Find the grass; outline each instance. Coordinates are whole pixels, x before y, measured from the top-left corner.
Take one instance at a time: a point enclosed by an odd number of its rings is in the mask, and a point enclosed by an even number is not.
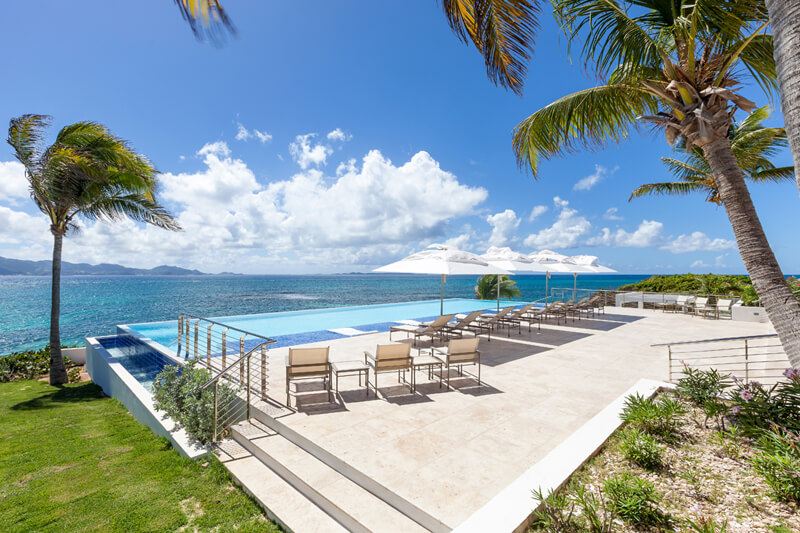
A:
[[[163,439],[135,420],[118,401],[103,396],[100,388],[89,382],[55,388],[37,380],[0,384],[0,530],[53,532],[84,531],[259,531],[276,532],[280,529],[267,519],[258,506],[232,483],[225,468],[215,459],[194,461],[184,458]]]

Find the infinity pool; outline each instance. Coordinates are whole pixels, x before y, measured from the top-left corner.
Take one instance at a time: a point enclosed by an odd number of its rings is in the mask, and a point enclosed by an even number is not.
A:
[[[207,317],[227,325],[277,340],[275,347],[300,344],[346,337],[352,334],[333,331],[344,328],[352,328],[361,332],[374,331],[385,331],[404,320],[428,320],[440,315],[440,300],[412,302],[309,310],[220,317]],[[177,346],[177,320],[169,321],[126,325],[131,332],[142,337],[149,338],[169,348]],[[496,301],[468,299],[445,299],[444,304],[444,314],[463,313],[484,309],[496,309]],[[501,300],[501,306],[521,305],[526,302]]]

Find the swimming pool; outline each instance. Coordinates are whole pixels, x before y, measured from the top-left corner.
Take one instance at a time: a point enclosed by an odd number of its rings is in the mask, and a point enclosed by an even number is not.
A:
[[[277,343],[271,348],[342,338],[361,332],[384,331],[404,320],[427,320],[439,316],[440,300],[423,301],[362,306],[331,308],[234,316],[209,317],[226,325],[275,339]],[[125,325],[126,329],[138,336],[151,339],[168,348],[177,346],[177,320],[160,322]],[[468,299],[445,299],[444,304],[444,314],[465,313],[477,310],[496,308],[496,301]],[[501,306],[522,305],[527,302],[501,300]],[[350,327],[356,331],[335,331]]]
[[[102,337],[97,339],[101,346],[118,362],[148,391],[152,393],[153,380],[165,366],[177,364],[173,360],[144,343],[130,336],[119,336]]]

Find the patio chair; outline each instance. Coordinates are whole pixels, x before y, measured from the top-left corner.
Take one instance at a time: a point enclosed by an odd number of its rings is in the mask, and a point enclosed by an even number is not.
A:
[[[447,331],[445,327],[455,316],[455,314],[443,315],[428,324],[412,325],[403,325],[390,327],[390,331],[389,340],[391,341],[392,333],[397,332],[404,332],[414,337],[413,341],[415,346],[420,337],[430,337],[432,343],[438,338],[443,339],[447,337]]]
[[[474,364],[478,366],[477,377],[478,385],[481,386],[480,352],[478,349],[479,339],[476,337],[467,339],[457,339],[451,340],[448,344],[447,349],[439,348],[432,348],[432,355],[440,359],[446,367],[447,373],[446,383],[449,389],[450,383],[450,369],[452,365],[458,367],[459,373],[462,373],[462,366],[469,364]]]
[[[518,326],[518,331],[521,335],[521,326],[522,322],[526,322],[528,325],[528,331],[530,332],[530,327],[532,320],[526,317],[535,304],[528,304],[520,308],[515,310],[502,319],[503,322],[507,324],[509,328],[513,326]],[[540,322],[539,324],[539,330],[540,328]]]
[[[478,321],[485,326],[487,326],[493,329],[496,327],[501,327],[505,324],[504,319],[514,308],[514,306],[509,306],[492,315],[482,315],[478,317]],[[510,330],[509,328],[508,336],[510,337]]]
[[[679,297],[674,295],[666,294],[663,298],[662,302],[655,302],[654,305],[656,309],[661,308],[662,312],[666,312],[669,310],[674,309],[677,303]]]
[[[453,324],[448,324],[444,327],[450,332],[458,333],[461,336],[464,332],[468,331],[474,334],[476,337],[481,334],[487,334],[487,340],[491,341],[491,327],[481,322],[479,319],[484,310],[476,310],[461,318],[456,317],[458,321]]]
[[[586,305],[590,299],[590,297],[585,297],[578,301],[567,306],[566,309],[567,314],[572,314],[573,320],[576,315],[580,321],[582,312],[586,311]]]
[[[286,388],[287,406],[290,406],[290,382],[307,379],[320,378],[324,378],[329,401],[333,401],[331,385],[331,366],[329,360],[329,353],[330,347],[319,347],[315,348],[290,348],[289,353],[286,359]]]
[[[676,311],[680,310],[680,311],[684,313],[688,313],[692,312],[696,297],[689,295],[680,295],[676,303]],[[680,297],[683,296],[683,298]]]
[[[533,307],[529,309],[525,316],[526,319],[530,321],[535,320],[539,322],[539,329],[540,329],[542,320],[550,313],[559,302],[553,302],[544,307]]]
[[[713,318],[719,319],[723,313],[727,313],[729,317],[732,317],[732,311],[733,299],[718,299],[714,306],[709,306],[709,308],[704,311],[704,317],[710,315],[715,317]]]
[[[377,345],[374,356],[371,352],[364,351],[364,362],[373,370],[374,376],[374,386],[377,397],[378,395],[378,374],[397,371],[398,375],[398,383],[401,383],[401,371],[405,382],[405,370],[412,371],[412,358],[410,354],[411,345],[403,343],[395,343],[389,344]],[[413,393],[413,385],[408,382],[408,384]]]
[[[699,297],[694,300],[692,305],[693,311],[693,316],[698,315],[705,315],[706,311],[715,309],[713,305],[712,307],[708,302],[709,298],[705,297]]]

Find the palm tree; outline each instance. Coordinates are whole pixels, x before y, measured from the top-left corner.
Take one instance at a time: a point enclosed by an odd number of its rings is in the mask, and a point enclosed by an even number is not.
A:
[[[473,288],[476,295],[476,297],[482,300],[496,300],[498,297],[497,286],[498,284],[497,275],[491,274],[481,276],[477,281],[477,285]],[[500,283],[500,297],[509,299],[520,296],[520,291],[516,286],[516,281],[509,280],[508,276],[501,276]]]
[[[745,173],[746,178],[753,183],[794,181],[794,167],[775,167],[768,158],[787,147],[786,131],[782,128],[766,128],[761,123],[769,117],[769,108],[765,106],[752,111],[742,122],[734,124],[729,135],[732,149],[738,165]],[[683,160],[663,156],[662,161],[679,181],[645,184],[634,190],[629,199],[651,195],[684,195],[696,192],[705,192],[707,201],[719,205],[723,205],[711,169],[700,148],[694,147]],[[682,140],[675,144],[678,149],[685,148]]]
[[[540,161],[581,147],[595,147],[624,138],[642,119],[664,130],[671,145],[681,138],[688,150],[700,149],[711,171],[720,199],[726,210],[746,269],[792,364],[800,367],[800,305],[793,297],[765,235],[728,137],[736,110],[752,111],[756,105],[738,93],[745,72],[769,94],[777,88],[771,36],[763,32],[769,23],[761,0],[555,0],[555,13],[571,43],[582,42],[582,55],[586,64],[593,63],[602,85],[565,96],[531,115],[516,127],[513,141],[519,163],[537,173]]]
[[[794,158],[794,166],[800,168],[800,58],[797,51],[800,50],[800,3],[796,0],[765,0],[770,15],[772,31],[774,36],[774,57],[777,67],[777,76],[781,90],[782,108],[792,154]],[[798,188],[800,188],[800,175],[796,176]]]
[[[44,131],[50,122],[50,117],[39,115],[24,115],[10,121],[7,141],[14,149],[16,158],[24,165],[32,199],[50,221],[50,230],[54,237],[52,268],[52,288],[50,334],[50,383],[54,385],[66,383],[68,379],[62,356],[59,325],[61,257],[63,237],[70,232],[77,231],[76,217],[80,216],[87,219],[110,221],[126,217],[170,230],[180,230],[180,226],[153,197],[157,186],[156,170],[144,156],[138,154],[124,141],[114,136],[102,125],[92,122],[80,122],[66,126],[59,131],[53,144],[44,148]]]

